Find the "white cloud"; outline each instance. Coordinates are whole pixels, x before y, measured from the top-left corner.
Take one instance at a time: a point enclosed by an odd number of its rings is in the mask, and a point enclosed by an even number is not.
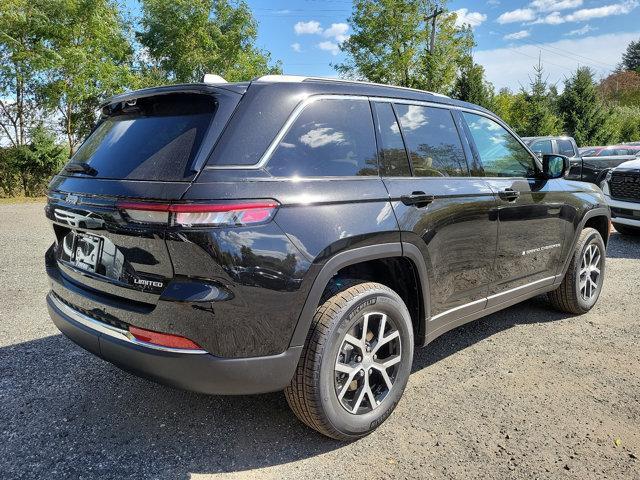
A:
[[[592,27],[592,26],[588,24],[582,27],[568,32],[563,34],[565,36],[581,36],[593,31],[597,30],[597,28]]]
[[[338,44],[335,43],[331,41],[323,41],[318,44],[318,47],[322,50],[331,52],[331,54],[335,56],[340,52]]]
[[[322,33],[322,29],[319,22],[314,20],[306,22],[301,22],[303,21],[297,22],[294,26],[294,30],[297,35],[308,34],[318,34]]]
[[[304,144],[312,148],[316,148],[331,144],[340,145],[345,142],[344,134],[341,132],[328,127],[319,127],[311,130],[300,137],[299,140]]]
[[[631,0],[620,3],[607,5],[600,7],[584,9],[578,10],[566,16],[564,20],[571,22],[577,22],[586,21],[595,18],[601,18],[616,15],[628,14],[638,6],[638,0]]]
[[[330,27],[323,29],[320,22],[313,20],[306,22],[297,22],[294,26],[294,30],[297,35],[309,34],[312,35],[321,35],[334,41],[324,41],[319,44],[320,48],[324,50],[335,51],[334,45],[344,42],[349,38],[348,31],[350,26],[346,23],[333,23]],[[296,51],[295,47],[291,46]]]
[[[583,4],[583,0],[535,0],[530,3],[531,7],[543,12],[556,12],[562,10],[569,9],[573,9],[579,7]]]
[[[503,38],[506,40],[518,40],[529,37],[530,35],[530,31],[528,30],[522,30],[509,34],[505,35]]]
[[[535,24],[541,24],[556,25],[561,24],[566,22],[565,18],[558,12],[553,12],[545,16],[538,19],[530,23]]]
[[[299,53],[302,51],[301,46],[301,44],[296,42],[296,43],[291,44],[291,47],[294,52]]]
[[[554,11],[548,15],[543,17],[538,18],[531,24],[543,24],[556,25],[568,22],[581,22],[596,18],[602,18],[610,16],[628,14],[638,6],[638,0],[630,0],[623,2],[594,8],[580,9],[564,16],[557,11]]]
[[[488,0],[486,3],[486,4],[491,6],[494,7],[500,5],[500,1],[498,0]]]
[[[487,19],[487,15],[479,12],[471,12],[466,8],[462,8],[452,12],[456,14],[456,20],[455,22],[456,26],[460,27],[466,24],[470,25],[472,28],[480,25]]]
[[[429,124],[428,119],[425,114],[425,109],[420,106],[409,105],[405,114],[402,115],[399,120],[402,126],[403,130],[412,131],[423,126]]]
[[[518,22],[522,22],[531,21],[535,19],[536,15],[533,9],[527,8],[522,9],[518,9],[511,11],[505,12],[498,17],[497,22],[503,24]]]
[[[562,80],[570,75],[579,66],[590,66],[596,72],[596,78],[607,75],[615,68],[615,64],[629,43],[636,40],[640,34],[640,30],[632,33],[625,33],[605,34],[573,39],[566,38],[558,41],[539,44],[545,49],[541,52],[536,45],[525,45],[517,47],[474,51],[474,60],[484,67],[488,80],[493,83],[496,88],[508,87],[514,90],[518,89],[520,85],[529,85],[529,77],[533,71],[533,65],[537,64],[539,54],[542,53],[542,60],[545,71],[545,75],[549,75],[549,84],[557,83],[559,88],[563,88]],[[567,52],[577,52],[586,54],[596,65],[581,57],[569,57]]]
[[[349,25],[345,23],[333,23],[329,28],[325,29],[322,33],[323,36],[329,38],[334,38],[338,43],[342,43],[348,39],[347,33],[349,29]]]

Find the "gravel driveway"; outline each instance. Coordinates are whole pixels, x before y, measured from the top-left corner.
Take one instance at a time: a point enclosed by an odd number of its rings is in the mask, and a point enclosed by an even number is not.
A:
[[[258,478],[576,478],[638,479],[640,470],[640,242],[613,233],[609,247],[605,289],[596,307],[588,315],[573,317],[550,310],[542,299],[534,299],[453,331],[416,353],[413,372],[402,401],[387,422],[369,437],[347,445],[331,441],[303,427],[289,411],[282,393],[248,397],[213,397],[179,391],[136,378],[85,352],[60,335],[48,318],[44,299],[47,287],[42,255],[54,237],[43,216],[43,204],[0,205],[0,478],[201,478],[205,477]]]

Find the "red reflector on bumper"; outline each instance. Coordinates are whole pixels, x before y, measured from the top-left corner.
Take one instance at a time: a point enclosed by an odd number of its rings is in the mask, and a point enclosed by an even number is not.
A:
[[[182,349],[201,350],[202,348],[194,342],[182,336],[174,335],[152,331],[133,326],[129,326],[129,332],[138,340],[149,343],[166,347]]]

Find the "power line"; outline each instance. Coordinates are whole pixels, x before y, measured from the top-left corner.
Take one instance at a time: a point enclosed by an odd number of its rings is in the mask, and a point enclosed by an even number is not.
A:
[[[559,47],[547,44],[542,44],[538,42],[528,41],[520,39],[514,39],[512,40],[519,43],[523,46],[534,46],[542,50],[546,51],[555,55],[564,57],[574,61],[585,63],[589,63],[594,67],[600,69],[604,67],[614,69],[615,65],[608,64],[595,59],[566,50]],[[480,25],[482,22],[475,21],[475,22],[470,21],[469,23],[472,27]],[[494,30],[503,34],[504,35],[509,35],[506,31],[493,27]],[[503,48],[510,48],[508,47],[500,47]]]

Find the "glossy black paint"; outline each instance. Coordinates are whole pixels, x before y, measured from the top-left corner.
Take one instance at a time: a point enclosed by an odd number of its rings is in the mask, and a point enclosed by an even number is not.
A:
[[[45,256],[53,292],[73,307],[104,322],[135,326],[189,337],[215,357],[236,358],[275,356],[303,344],[310,320],[327,283],[343,267],[381,258],[405,257],[418,271],[422,310],[416,329],[427,342],[456,325],[536,291],[556,285],[573,248],[573,244],[590,211],[608,220],[608,211],[601,192],[594,185],[536,175],[531,178],[484,178],[480,161],[472,154],[472,141],[459,124],[461,139],[471,177],[391,177],[275,178],[256,164],[288,117],[304,96],[319,94],[390,97],[433,103],[492,115],[484,109],[439,96],[387,87],[336,82],[313,81],[296,83],[259,83],[225,87],[243,97],[206,163],[193,182],[160,182],[101,180],[78,176],[59,175],[52,181],[46,212],[58,239]],[[178,202],[274,199],[281,204],[272,222],[255,226],[212,228],[153,227],[130,224],[115,205],[122,198]],[[77,269],[64,250],[64,239],[79,233],[100,235],[122,255],[122,269],[103,275]],[[157,281],[163,286],[140,286],[135,278]],[[423,201],[406,201],[411,196],[422,195]],[[528,288],[514,296],[510,289]],[[461,121],[457,110],[452,110],[456,123]],[[509,189],[517,194],[510,198],[503,193]],[[529,290],[527,284],[545,280]]]
[[[47,299],[50,316],[57,327],[70,339],[92,353],[136,375],[178,388],[204,393],[234,395],[263,393],[281,390],[288,385],[300,355],[301,347],[293,347],[278,355],[263,357],[241,358],[222,358],[207,354],[195,355],[186,355],[160,351],[137,345],[132,347],[129,343],[101,334],[97,334],[67,316],[54,305],[50,293]]]

